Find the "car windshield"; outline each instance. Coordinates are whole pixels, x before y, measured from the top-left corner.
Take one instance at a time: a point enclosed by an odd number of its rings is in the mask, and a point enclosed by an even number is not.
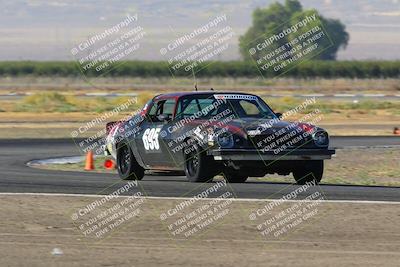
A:
[[[193,116],[198,119],[207,119],[222,113],[231,113],[237,118],[260,118],[271,119],[276,118],[275,113],[258,97],[253,95],[239,94],[213,94],[211,95],[193,95],[181,98],[178,107],[177,118],[185,118]]]

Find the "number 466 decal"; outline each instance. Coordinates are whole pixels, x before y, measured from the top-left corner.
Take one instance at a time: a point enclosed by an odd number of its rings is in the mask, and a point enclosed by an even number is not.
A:
[[[160,148],[159,142],[158,139],[159,133],[161,130],[161,128],[149,128],[147,129],[146,129],[142,137],[142,139],[144,146],[145,150],[159,150]]]

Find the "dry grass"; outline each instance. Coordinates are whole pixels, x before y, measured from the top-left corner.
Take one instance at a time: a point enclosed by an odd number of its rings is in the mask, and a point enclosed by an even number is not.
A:
[[[108,98],[104,97],[92,98],[82,98],[69,95],[65,95],[50,91],[39,91],[34,94],[18,100],[0,100],[0,138],[70,137],[70,133],[83,123],[90,121],[127,102],[131,97]],[[397,127],[400,120],[400,101],[389,102],[385,101],[361,101],[357,103],[343,101],[317,100],[316,104],[308,106],[306,110],[301,110],[297,116],[292,116],[289,120],[298,120],[307,113],[315,109],[320,109],[323,119],[316,124],[327,128],[331,135],[392,135],[393,127]],[[159,92],[153,91],[141,91],[130,107],[111,117],[106,121],[114,121],[133,113],[143,106],[146,102]],[[276,112],[285,112],[301,104],[305,100],[289,97],[266,99]],[[104,127],[104,125],[98,125],[86,133],[86,137]],[[386,125],[383,127],[376,127],[375,124]],[[357,127],[366,124],[372,127]],[[346,127],[336,127],[339,125],[346,125]]]
[[[369,149],[341,149],[336,151],[336,156],[330,160],[325,161],[325,165],[324,176],[322,182],[326,184],[367,185],[382,186],[400,186],[400,180],[398,179],[400,172],[400,148],[371,148]],[[261,180],[279,182],[293,182],[292,176],[284,176],[272,175],[263,178],[259,178],[256,180]]]

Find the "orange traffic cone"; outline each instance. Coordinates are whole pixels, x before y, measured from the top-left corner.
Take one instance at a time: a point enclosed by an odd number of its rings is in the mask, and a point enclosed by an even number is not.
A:
[[[86,155],[86,159],[85,168],[86,171],[94,170],[93,154],[92,151],[88,151]]]
[[[104,167],[109,170],[114,169],[115,169],[115,163],[114,161],[110,159],[106,159],[104,163]]]

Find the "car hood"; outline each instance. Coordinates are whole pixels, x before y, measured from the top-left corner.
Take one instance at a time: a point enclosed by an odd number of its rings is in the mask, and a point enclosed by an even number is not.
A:
[[[275,128],[283,128],[291,124],[290,123],[290,122],[283,121],[276,119],[267,119],[247,118],[241,118],[237,119],[233,119],[228,123],[237,126],[241,126],[242,128],[251,129],[255,129],[262,125],[268,128],[271,128],[266,125],[268,125]]]
[[[283,132],[289,132],[295,129],[298,129],[298,132],[308,132],[316,130],[317,127],[310,124],[304,123],[292,122],[284,121],[277,119],[268,119],[246,118],[237,118],[239,119],[234,119],[228,122],[226,125],[230,131],[243,135],[251,134],[257,135],[272,134],[284,128]]]
[[[211,123],[207,123],[207,125],[212,126],[219,128],[226,128],[232,133],[236,134],[245,138],[249,135],[268,135],[273,134],[281,130],[281,134],[292,131],[297,128],[298,133],[315,131],[316,130],[321,130],[321,128],[305,123],[292,122],[284,121],[277,119],[270,119],[248,118],[236,118],[224,123],[221,121],[215,121]],[[199,125],[203,125],[207,120],[196,120],[191,122],[191,124]]]

